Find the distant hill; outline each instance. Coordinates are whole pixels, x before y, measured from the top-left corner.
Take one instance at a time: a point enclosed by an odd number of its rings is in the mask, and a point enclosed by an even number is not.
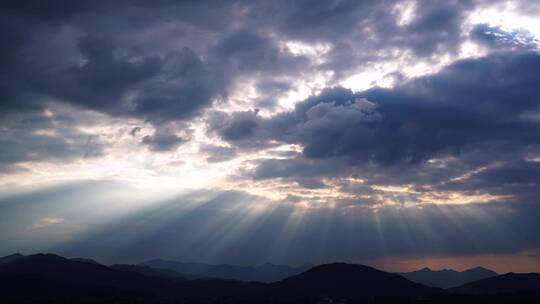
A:
[[[303,272],[314,266],[308,265],[301,267],[292,267],[267,263],[259,266],[253,267],[240,266],[223,264],[215,265],[200,263],[186,263],[157,259],[140,263],[139,265],[146,266],[158,269],[168,269],[185,275],[192,278],[212,278],[245,281],[272,282],[280,280]]]
[[[531,291],[540,292],[540,274],[508,274],[472,282],[446,291],[413,282],[397,274],[388,273],[362,265],[339,263],[322,265],[274,283],[247,282],[218,279],[205,279],[185,280],[180,273],[169,270],[161,270],[139,265],[127,265],[119,264],[107,266],[86,261],[68,259],[54,254],[38,254],[27,256],[17,255],[0,258],[0,293],[4,303],[20,302],[35,303],[72,303],[76,302],[93,303],[107,302],[114,303],[122,302],[151,303],[173,302],[186,303],[196,302],[203,303],[221,303],[254,302],[265,303],[276,302],[291,303],[297,301],[309,303],[323,299],[355,299],[371,302],[375,299],[377,303],[387,301],[380,298],[398,297],[401,302],[411,302],[411,300],[426,300],[430,303],[478,303],[478,293],[488,302],[506,303],[515,301],[514,295],[488,295],[502,292]],[[533,295],[532,300],[540,300],[540,296]]]
[[[74,261],[83,262],[89,263],[97,265],[101,265],[100,263],[92,259],[86,258],[71,258],[70,260]]]
[[[295,296],[346,297],[392,296],[414,296],[435,294],[442,290],[431,288],[408,280],[399,275],[385,272],[366,266],[354,264],[338,263],[318,266],[303,273],[272,284],[276,294]]]
[[[428,268],[424,268],[417,271],[402,273],[399,274],[410,280],[427,286],[443,288],[449,288],[459,286],[471,282],[486,278],[497,276],[497,273],[488,269],[480,267],[476,267],[460,272],[453,270],[444,269],[435,271]]]
[[[3,295],[9,294],[13,295],[22,294],[26,296],[76,296],[94,294],[113,294],[127,292],[134,295],[147,296],[162,293],[169,293],[175,289],[174,281],[147,276],[132,272],[118,271],[103,265],[72,260],[53,254],[37,254],[21,257],[11,262],[0,265],[0,290]]]
[[[480,280],[462,285],[458,287],[450,289],[450,292],[462,294],[494,294],[505,293],[528,292],[540,293],[540,274],[536,273],[508,273],[502,275]]]
[[[248,283],[235,281],[217,280],[199,280],[187,281],[183,278],[164,275],[156,270],[135,265],[114,265],[109,267],[84,261],[72,260],[53,254],[37,254],[22,257],[0,265],[0,293],[3,299],[50,299],[67,298],[71,299],[102,298],[163,298],[186,297],[221,297],[238,296],[253,297],[264,294],[264,290],[267,286],[262,283]]]
[[[18,253],[14,253],[16,254],[7,255],[9,256],[0,257],[0,266],[4,264],[6,264],[17,260],[24,257],[25,256]]]
[[[154,268],[140,265],[118,264],[114,264],[109,266],[112,269],[120,271],[133,272],[146,275],[151,276],[166,278],[171,278],[184,280],[188,279],[183,275],[173,270]]]
[[[85,261],[67,259],[53,254],[37,254],[2,260],[10,261],[0,265],[0,293],[6,299],[17,299],[24,298],[39,299],[66,298],[74,299],[127,297],[132,298],[217,298],[230,297],[250,299],[264,298],[313,297],[333,296],[338,297],[365,297],[381,295],[386,296],[414,296],[432,294],[437,290],[409,281],[398,275],[383,272],[366,266],[346,264],[332,264],[319,266],[301,274],[270,284],[218,279],[206,279],[186,280],[177,273],[170,270],[159,270],[139,265],[125,265],[119,264],[108,266]],[[264,267],[275,269],[274,266],[268,265]]]

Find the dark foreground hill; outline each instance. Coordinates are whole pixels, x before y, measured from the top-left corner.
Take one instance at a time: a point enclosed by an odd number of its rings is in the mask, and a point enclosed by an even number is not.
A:
[[[207,298],[234,297],[247,299],[276,298],[329,297],[367,298],[373,296],[408,296],[415,297],[434,293],[434,289],[411,282],[397,275],[383,272],[366,266],[346,264],[333,264],[318,266],[306,272],[272,284],[227,280],[207,279],[187,280],[179,274],[136,265],[115,265],[109,266],[78,260],[72,260],[51,254],[38,254],[15,259],[0,266],[0,293],[5,297],[58,298],[101,297],[120,296],[150,298]]]
[[[427,287],[417,283],[412,282],[398,275],[381,271],[367,266],[342,263],[335,263],[333,264],[321,265],[301,274],[288,278],[273,285],[277,294],[299,296],[342,297],[383,296],[401,296],[414,297],[431,295],[441,291],[436,289]]]
[[[298,267],[292,267],[267,263],[256,267],[242,266],[223,264],[215,265],[200,263],[184,263],[175,261],[171,261],[159,259],[141,262],[140,265],[160,269],[166,269],[181,273],[188,277],[195,278],[207,278],[226,279],[244,281],[273,282],[278,281],[303,272],[314,266],[308,265]]]
[[[424,268],[416,271],[399,274],[414,282],[433,287],[446,288],[456,287],[467,283],[491,277],[497,276],[497,273],[488,269],[480,267],[476,267],[460,272],[453,270],[449,270],[447,269],[435,271],[428,268]]]
[[[18,253],[14,253],[16,254],[7,255],[9,256],[0,257],[0,266],[4,264],[10,263],[14,261],[24,257],[24,256]]]
[[[52,254],[37,254],[19,258],[11,262],[0,265],[0,291],[4,296],[8,295],[25,297],[66,296],[111,295],[129,293],[138,296],[149,296],[157,293],[172,294],[175,288],[176,281],[143,275],[138,273],[115,270],[103,265],[68,259]]]
[[[540,274],[536,273],[508,273],[505,274],[469,283],[463,285],[449,290],[451,292],[461,294],[494,294],[531,292],[540,294]]]
[[[0,266],[0,294],[5,298],[76,298],[99,297],[157,298],[184,297],[210,297],[243,296],[249,297],[263,294],[265,285],[261,283],[249,283],[221,280],[199,280],[187,281],[180,276],[175,276],[169,273],[164,273],[151,269],[143,269],[139,266],[114,265],[110,267],[98,264],[76,260],[72,260],[53,254],[37,254],[20,258]]]
[[[186,280],[181,274],[167,270],[158,270],[136,265],[118,265],[106,266],[82,260],[72,260],[51,254],[26,255],[0,259],[0,299],[2,303],[176,303],[266,303],[279,302],[284,303],[329,301],[348,303],[410,303],[419,301],[423,303],[476,303],[483,302],[507,303],[517,299],[513,296],[479,296],[470,294],[484,293],[488,294],[495,290],[512,292],[525,290],[538,292],[540,279],[538,274],[518,275],[510,274],[487,279],[464,285],[446,292],[441,289],[427,287],[410,281],[396,274],[387,273],[367,266],[340,263],[317,266],[305,272],[274,283],[245,282],[230,280],[204,279]],[[540,297],[529,294],[526,303],[531,299],[540,301]]]

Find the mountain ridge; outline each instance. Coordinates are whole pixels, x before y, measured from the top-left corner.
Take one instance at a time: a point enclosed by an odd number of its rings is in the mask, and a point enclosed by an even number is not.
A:
[[[508,293],[531,292],[540,294],[540,273],[513,273],[508,273],[472,282],[448,290],[453,293],[464,294],[495,294]]]
[[[398,274],[412,281],[428,286],[441,288],[445,288],[445,289],[459,286],[467,283],[486,278],[497,276],[497,273],[484,267],[477,266],[463,271],[457,271],[450,269],[433,270],[427,267],[411,272],[400,273]]]
[[[248,282],[250,281],[267,282],[265,283],[275,282],[285,278],[306,271],[314,265],[306,265],[298,267],[294,267],[269,263],[265,263],[257,266],[242,266],[227,264],[210,264],[191,262],[183,262],[161,259],[151,259],[153,260],[143,261],[137,265],[146,266],[158,269],[166,269],[178,272],[192,278],[212,278],[234,280],[244,281]]]
[[[445,290],[426,286],[409,280],[398,274],[385,272],[372,267],[358,264],[336,263],[319,265],[301,273],[273,283],[252,282],[207,278],[191,280],[185,278],[180,274],[166,270],[161,271],[140,265],[116,264],[108,266],[77,259],[69,259],[53,254],[24,255],[0,258],[4,263],[0,264],[0,292],[6,300],[30,299],[42,301],[53,299],[106,299],[120,298],[137,299],[221,299],[226,298],[252,300],[257,299],[289,299],[364,299],[396,297],[403,299],[421,299],[430,298],[435,300],[456,297],[473,301],[477,295],[497,297],[493,294],[505,293],[511,299],[513,293],[526,291],[534,293],[540,301],[540,274],[535,273],[523,274],[510,273],[476,281]]]
[[[351,296],[357,294],[361,294],[373,296],[408,296],[431,295],[440,292],[440,290],[422,285],[411,281],[396,274],[384,272],[368,266],[358,264],[336,263],[317,266],[301,274],[293,276],[278,282],[274,283],[274,285],[280,293],[304,296],[312,295],[321,296]]]

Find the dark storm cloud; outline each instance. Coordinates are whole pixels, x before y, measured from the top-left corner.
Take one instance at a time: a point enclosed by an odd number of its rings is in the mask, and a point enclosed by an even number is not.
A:
[[[351,172],[348,169],[348,164],[338,159],[332,159],[321,162],[312,159],[300,158],[288,159],[283,160],[277,159],[261,159],[256,161],[257,168],[253,175],[254,179],[264,179],[285,177],[284,178],[302,179],[311,177],[326,176],[337,176],[346,175]]]
[[[468,10],[472,9],[474,1],[447,1],[445,2],[423,2],[419,4],[419,17],[415,18],[412,22],[405,27],[405,38],[402,42],[405,46],[408,45],[416,53],[422,55],[429,55],[437,51],[456,51],[461,39],[461,26]]]
[[[291,89],[291,85],[287,81],[271,80],[262,80],[257,83],[257,92],[265,97],[259,99],[256,104],[256,108],[268,109],[272,110],[276,107],[278,98],[282,96],[286,93]]]
[[[240,112],[231,117],[223,115],[216,115],[211,121],[211,125],[215,126],[217,131],[220,135],[223,138],[230,141],[237,141],[248,138],[251,138],[255,131],[259,126],[259,119],[257,116],[257,111],[250,111],[246,112]]]
[[[270,73],[291,72],[306,65],[306,58],[299,56],[295,56],[286,52],[282,52],[273,40],[268,37],[264,37],[248,31],[237,31],[225,36],[212,50],[216,57],[225,60],[220,64],[229,65],[233,71],[250,72],[262,71]]]
[[[139,117],[157,124],[172,120],[188,120],[210,106],[217,99],[227,99],[230,88],[239,79],[251,78],[263,88],[265,83],[287,81],[318,69],[331,70],[337,75],[344,75],[345,71],[358,65],[389,58],[383,50],[396,48],[411,50],[421,58],[436,53],[450,52],[459,45],[459,29],[465,9],[471,9],[478,2],[464,1],[418,5],[412,22],[400,27],[394,1],[280,1],[176,2],[160,1],[149,4],[143,1],[77,1],[63,1],[54,5],[33,1],[23,3],[8,1],[2,3],[0,40],[2,44],[1,106],[4,111],[21,111],[43,107],[43,99],[47,97],[111,114]],[[286,39],[329,43],[331,50],[323,65],[318,66],[303,55],[295,55],[279,43]],[[259,90],[261,105],[271,106],[270,99],[276,96],[275,90]],[[371,54],[369,58],[360,54]]]
[[[540,163],[535,161],[519,160],[508,161],[500,160],[489,167],[473,174],[463,180],[455,180],[440,184],[434,188],[438,190],[461,191],[472,193],[479,190],[487,192],[494,195],[506,196],[505,200],[509,202],[530,205],[536,204],[540,198],[540,180],[538,177],[540,173]]]
[[[58,115],[51,117],[38,113],[34,113],[17,116],[4,117],[0,123],[0,171],[15,170],[19,169],[15,165],[22,162],[43,161],[49,161],[64,162],[79,159],[96,157],[102,155],[105,149],[105,144],[100,136],[81,132],[73,128],[79,124],[69,117]]]
[[[498,27],[493,27],[486,24],[477,24],[470,34],[472,39],[480,44],[496,50],[535,50],[537,47],[537,42],[534,36],[530,33],[524,30],[511,32],[505,31]]]
[[[0,41],[3,46],[0,61],[2,68],[0,75],[0,106],[2,119],[10,115],[15,115],[22,120],[30,120],[42,114],[48,103],[60,102],[117,116],[141,118],[154,124],[158,128],[174,120],[189,120],[211,106],[215,99],[226,99],[230,87],[236,79],[243,77],[258,77],[262,81],[273,81],[274,77],[296,75],[310,64],[304,56],[294,55],[281,47],[267,34],[241,29],[231,30],[233,17],[237,15],[240,3],[228,2],[207,4],[183,2],[175,3],[161,2],[150,5],[144,2],[64,1],[52,5],[33,1],[23,3],[5,0],[0,9]],[[65,158],[81,150],[78,146],[70,147],[69,136],[45,137],[33,133],[34,129],[29,125],[27,130],[6,130],[12,127],[4,123],[5,133],[2,159],[5,164],[26,161]],[[143,138],[143,143],[158,151],[172,149],[190,138],[182,136],[160,134]],[[149,31],[164,32],[163,36],[146,34]],[[175,32],[168,29],[173,26],[179,30]]]
[[[58,75],[50,75],[60,78],[56,87],[50,88],[52,96],[58,96],[66,100],[72,100],[81,105],[106,112],[121,113],[123,105],[119,102],[126,91],[143,81],[148,79],[155,75],[160,68],[161,63],[158,57],[145,57],[137,59],[134,55],[123,58],[114,54],[115,50],[113,43],[105,39],[87,36],[78,41],[78,50],[86,62],[80,67],[72,67]],[[50,82],[42,86],[51,85]]]
[[[210,105],[213,97],[218,96],[222,83],[218,76],[212,74],[201,60],[192,50],[185,48],[178,53],[167,58],[168,60],[167,66],[163,68],[161,77],[165,77],[165,79],[159,79],[143,84],[138,92],[138,96],[134,99],[135,109],[133,114],[146,118],[154,122],[188,119],[197,114],[199,110]]]
[[[304,155],[309,158],[346,157],[355,162],[365,163],[371,161],[384,165],[389,165],[401,162],[417,163],[439,154],[457,154],[464,148],[492,141],[510,143],[515,148],[530,145],[536,146],[539,141],[539,123],[534,119],[527,119],[526,115],[538,114],[539,87],[540,78],[536,72],[540,67],[540,56],[536,53],[501,53],[478,59],[472,59],[456,62],[434,75],[411,80],[391,89],[376,88],[357,93],[341,88],[329,89],[296,105],[294,111],[277,115],[269,119],[259,117],[254,113],[238,113],[224,119],[222,124],[216,128],[223,138],[234,143],[252,136],[254,141],[260,141],[260,134],[267,134],[267,139],[299,144],[304,147]]]
[[[404,25],[399,25],[398,20],[400,13],[397,9],[396,4],[403,4],[398,1],[380,1],[369,0],[365,1],[296,1],[292,3],[285,1],[262,2],[255,4],[258,9],[253,15],[260,18],[259,22],[270,22],[281,34],[294,39],[306,41],[339,42],[351,42],[359,39],[363,39],[359,47],[363,48],[371,45],[376,48],[388,46],[408,47],[418,52],[429,54],[441,46],[453,47],[452,43],[458,40],[460,25],[464,17],[465,10],[473,8],[477,2],[469,1],[424,2],[416,8],[412,22]],[[275,16],[271,19],[263,18],[271,15]]]
[[[405,2],[395,1],[367,1],[295,1],[294,3],[277,1],[259,3],[259,13],[255,16],[271,15],[276,17],[269,20],[262,18],[257,22],[268,26],[266,22],[272,22],[268,25],[285,37],[309,43],[317,42],[326,43],[331,47],[325,61],[320,65],[320,69],[333,71],[336,79],[348,76],[349,72],[362,70],[373,63],[396,59],[405,52],[410,51],[412,55],[421,59],[428,59],[433,56],[454,53],[459,49],[460,42],[464,39],[461,32],[461,26],[468,12],[481,3],[480,1],[467,1],[423,2],[416,6],[411,22],[399,25],[400,12],[398,6]],[[397,53],[391,51],[397,49],[401,51]]]
[[[230,32],[226,25],[233,12],[234,3],[211,5],[212,9],[193,3],[158,3],[147,11],[140,11],[147,4],[134,2],[123,2],[113,3],[84,1],[79,5],[71,4],[57,8],[39,4],[18,5],[14,3],[5,3],[2,12],[2,30],[0,38],[4,46],[2,60],[4,68],[2,75],[2,108],[11,111],[40,108],[47,97],[110,114],[139,117],[158,124],[171,120],[184,120],[192,118],[218,98],[225,98],[229,87],[235,79],[247,74],[262,73],[269,79],[277,75],[296,74],[310,63],[302,56],[296,56],[281,48],[267,36],[244,30]],[[187,23],[202,34],[195,41],[187,34],[174,37],[149,37],[145,39],[143,30],[166,28],[168,22],[178,23],[178,28],[187,31]],[[112,18],[102,11],[120,10],[116,19]],[[168,44],[169,39],[177,39],[180,46],[174,47]],[[152,44],[165,46],[156,49]],[[138,20],[136,24],[131,25],[132,20]]]
[[[158,134],[151,135],[147,135],[142,138],[142,143],[149,146],[151,150],[156,151],[168,151],[173,149],[177,147],[186,141],[183,138],[176,135],[177,134],[156,133]]]
[[[323,179],[331,179],[339,190],[356,196],[357,203],[381,204],[377,201],[367,202],[359,195],[370,195],[377,185],[407,186],[414,192],[401,197],[393,195],[392,200],[397,202],[414,200],[438,192],[440,204],[445,202],[445,193],[458,192],[466,196],[490,195],[506,202],[529,206],[540,199],[537,164],[534,160],[540,153],[540,124],[538,120],[540,109],[540,92],[537,85],[540,81],[537,71],[540,67],[540,55],[536,52],[505,52],[490,55],[486,57],[459,61],[432,75],[406,81],[391,89],[376,88],[361,92],[355,92],[339,87],[326,90],[297,104],[294,110],[265,118],[252,112],[221,115],[221,120],[213,119],[214,130],[226,141],[244,150],[276,143],[297,144],[304,148],[301,156],[293,155],[287,159],[264,159],[254,160],[255,169],[243,172],[256,180],[275,179],[296,183],[305,189],[304,181],[320,183],[318,187],[324,188]],[[353,177],[365,181],[360,186],[338,180],[343,177]]]
[[[211,163],[221,162],[226,161],[233,159],[237,154],[237,149],[233,147],[220,146],[214,145],[202,145],[199,147],[199,151],[207,155],[206,160]]]

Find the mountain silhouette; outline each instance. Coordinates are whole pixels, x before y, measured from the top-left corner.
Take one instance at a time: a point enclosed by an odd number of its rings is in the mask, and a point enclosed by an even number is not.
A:
[[[462,294],[496,294],[505,293],[528,292],[540,293],[540,274],[536,273],[508,273],[502,275],[480,280],[462,285],[458,287],[450,289],[451,292]]]
[[[9,256],[0,257],[0,266],[4,264],[6,264],[17,260],[24,257],[25,256],[19,253],[14,253],[16,254],[7,255]]]
[[[37,298],[66,298],[109,297],[120,296],[134,298],[177,297],[213,297],[242,296],[251,297],[264,294],[265,284],[222,280],[195,280],[189,281],[167,270],[163,271],[136,265],[114,265],[110,267],[85,261],[72,260],[53,254],[37,254],[18,258],[0,265],[0,293],[5,298],[18,299],[22,297]]]
[[[399,275],[385,272],[366,266],[354,264],[337,263],[318,266],[298,275],[283,280],[272,285],[276,294],[296,296],[343,297],[395,296],[414,296],[435,294],[440,291],[438,289],[427,287],[409,280]]]
[[[119,299],[137,303],[179,301],[183,303],[197,302],[202,303],[271,302],[275,300],[291,303],[299,299],[344,299],[363,299],[367,301],[395,296],[406,301],[428,299],[433,303],[477,303],[479,293],[485,301],[501,300],[505,303],[515,299],[489,295],[502,292],[508,293],[521,291],[540,292],[540,274],[507,274],[480,280],[447,290],[429,287],[411,281],[399,275],[382,271],[363,265],[340,263],[321,265],[304,272],[273,283],[251,282],[207,278],[188,280],[181,274],[168,269],[157,269],[139,265],[118,264],[107,266],[85,260],[69,259],[53,254],[37,254],[28,256],[14,255],[0,258],[0,292],[4,303],[21,302],[49,303],[60,299],[61,304],[81,301],[87,303],[106,302],[117,303]],[[271,264],[265,267],[275,268]]]
[[[70,260],[74,261],[90,263],[98,265],[102,265],[102,264],[92,259],[86,258],[71,258]]]
[[[106,266],[92,263],[70,260],[54,254],[37,254],[19,258],[11,262],[0,265],[0,291],[4,294],[32,296],[73,296],[98,295],[130,294],[140,296],[149,296],[157,294],[172,294],[175,288],[176,281],[152,277],[133,272],[117,271]]]
[[[224,264],[217,265],[213,265],[201,263],[186,263],[158,259],[146,261],[138,265],[147,266],[158,269],[168,269],[182,274],[189,278],[212,278],[245,281],[274,282],[303,272],[314,266],[306,265],[298,268],[268,263],[254,267],[240,266]]]
[[[399,273],[404,277],[414,282],[433,287],[446,288],[456,287],[464,284],[486,278],[497,276],[497,273],[486,268],[478,267],[473,268],[460,272],[453,270],[443,269],[445,270],[432,270],[427,267],[416,271],[404,273]]]
[[[109,266],[112,269],[120,271],[132,272],[150,276],[165,278],[172,278],[176,279],[187,280],[185,276],[175,271],[167,269],[162,269],[139,265],[119,264],[114,264]]]

